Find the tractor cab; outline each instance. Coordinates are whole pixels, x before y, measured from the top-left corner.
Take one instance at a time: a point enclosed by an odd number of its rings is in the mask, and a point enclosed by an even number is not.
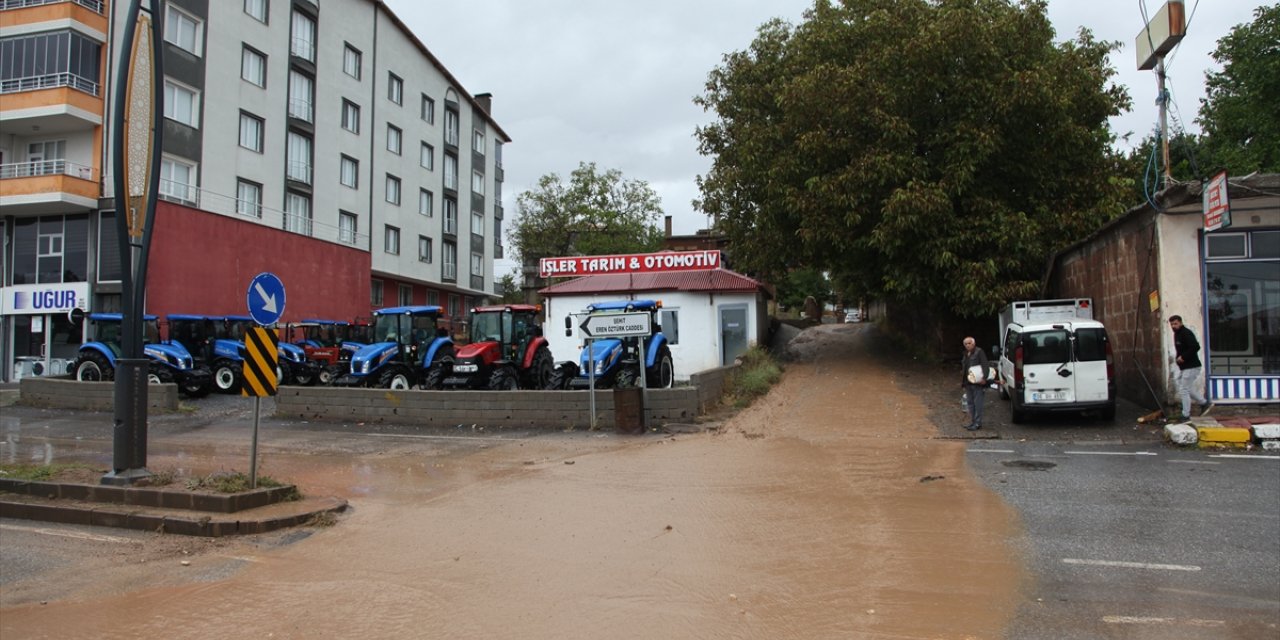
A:
[[[404,306],[375,310],[369,343],[359,349],[352,355],[349,372],[334,382],[343,386],[376,386],[395,389],[406,389],[425,384],[437,384],[441,369],[453,360],[453,342],[439,325],[442,308],[438,306]]]
[[[183,346],[199,363],[207,363],[213,360],[213,345],[216,338],[216,331],[214,319],[206,316],[182,314],[171,314],[166,317],[169,341]]]
[[[452,372],[444,381],[445,388],[511,390],[522,387],[528,389],[543,389],[549,385],[554,364],[540,325],[541,306],[516,304],[472,308],[469,315],[470,343],[458,348]]]
[[[196,397],[206,395],[210,389],[210,374],[207,368],[196,365],[190,352],[181,343],[160,341],[157,316],[143,315],[143,355],[149,360],[148,379],[151,384],[176,383],[185,395]],[[108,381],[113,379],[118,359],[122,357],[121,340],[123,315],[119,313],[95,313],[88,316],[93,339],[82,345],[74,369],[76,379],[83,381]]]
[[[342,341],[350,323],[330,320],[306,319],[299,323],[293,323],[287,326],[287,332],[293,344],[302,349],[306,359],[315,362],[318,367],[318,382],[323,385],[327,385],[347,371],[350,358],[356,349],[364,345]]]

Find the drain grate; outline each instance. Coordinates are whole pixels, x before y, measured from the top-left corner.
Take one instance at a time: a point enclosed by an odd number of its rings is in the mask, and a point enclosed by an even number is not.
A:
[[[1024,460],[1007,460],[1002,462],[1003,466],[1018,468],[1043,471],[1056,467],[1056,463],[1044,461]]]

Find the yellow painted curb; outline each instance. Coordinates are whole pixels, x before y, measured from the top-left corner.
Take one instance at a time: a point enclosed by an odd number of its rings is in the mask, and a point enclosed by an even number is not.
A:
[[[1251,432],[1248,428],[1230,427],[1211,427],[1197,426],[1198,438],[1200,443],[1221,444],[1239,443],[1242,444],[1250,442],[1252,438]]]

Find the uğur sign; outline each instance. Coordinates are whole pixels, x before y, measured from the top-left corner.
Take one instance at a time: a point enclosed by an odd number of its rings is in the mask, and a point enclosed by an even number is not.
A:
[[[703,250],[620,255],[544,258],[540,260],[540,277],[569,277],[612,274],[681,271],[710,270],[722,267],[720,250]]]

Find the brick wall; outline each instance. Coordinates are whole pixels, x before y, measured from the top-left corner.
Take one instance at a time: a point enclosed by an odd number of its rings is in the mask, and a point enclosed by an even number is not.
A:
[[[1106,325],[1112,348],[1118,395],[1143,406],[1152,406],[1156,402],[1146,382],[1159,389],[1163,383],[1161,363],[1161,322],[1159,314],[1151,310],[1148,295],[1157,288],[1159,246],[1155,238],[1157,230],[1154,218],[1150,214],[1132,217],[1103,231],[1080,246],[1059,256],[1047,284],[1047,299],[1088,297],[1094,300],[1094,317]]]

